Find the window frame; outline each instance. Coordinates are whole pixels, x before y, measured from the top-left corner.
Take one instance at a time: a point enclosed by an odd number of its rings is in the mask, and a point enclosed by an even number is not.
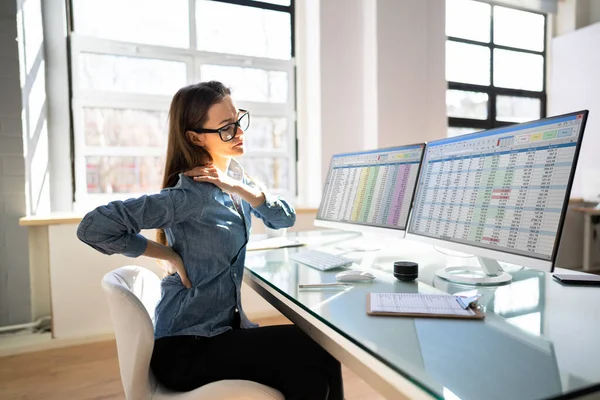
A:
[[[540,100],[540,118],[545,118],[547,113],[547,86],[546,82],[547,68],[547,43],[548,16],[544,13],[486,1],[474,0],[490,5],[490,39],[488,43],[446,35],[446,41],[486,47],[490,50],[490,86],[448,81],[447,90],[454,90],[485,93],[488,95],[487,112],[487,119],[477,119],[448,116],[448,128],[472,128],[478,130],[485,130],[515,124],[514,122],[497,120],[496,98],[498,95],[515,97],[534,98]],[[542,15],[544,19],[544,46],[543,51],[537,51],[496,44],[494,42],[494,12],[496,6]],[[494,49],[513,51],[523,53],[543,56],[543,83],[541,92],[535,91],[498,87],[494,86]]]
[[[186,85],[202,81],[201,67],[206,64],[260,69],[286,72],[288,77],[287,99],[285,103],[277,103],[242,101],[235,101],[239,108],[250,110],[251,117],[263,117],[286,118],[288,122],[287,133],[287,148],[280,150],[261,150],[247,151],[241,160],[243,166],[245,158],[274,157],[287,159],[288,167],[288,188],[279,190],[271,189],[271,193],[293,198],[297,197],[297,143],[296,120],[296,68],[294,34],[294,0],[290,1],[290,7],[250,0],[211,0],[211,1],[278,11],[289,12],[291,24],[291,59],[285,60],[201,51],[196,49],[196,0],[188,0],[190,35],[189,48],[179,48],[119,41],[81,35],[77,34],[75,30],[72,0],[69,0],[68,52],[70,68],[71,92],[70,98],[73,139],[74,210],[84,211],[94,206],[113,200],[121,200],[142,195],[147,193],[87,193],[87,182],[86,156],[165,156],[166,147],[109,147],[85,146],[85,132],[82,112],[84,108],[104,108],[167,112],[173,95],[124,93],[81,88],[80,75],[79,55],[83,53],[132,57],[181,62],[186,65]]]

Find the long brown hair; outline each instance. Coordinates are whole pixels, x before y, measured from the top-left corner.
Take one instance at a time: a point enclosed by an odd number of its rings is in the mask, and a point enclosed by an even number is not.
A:
[[[170,105],[168,143],[162,188],[174,187],[179,179],[179,174],[195,167],[209,164],[213,161],[211,155],[203,148],[192,143],[186,134],[188,130],[200,129],[206,121],[210,107],[222,101],[224,97],[231,94],[230,90],[220,82],[210,81],[191,85],[181,88],[174,96]],[[163,229],[158,229],[156,239],[159,244],[167,245],[166,237]]]

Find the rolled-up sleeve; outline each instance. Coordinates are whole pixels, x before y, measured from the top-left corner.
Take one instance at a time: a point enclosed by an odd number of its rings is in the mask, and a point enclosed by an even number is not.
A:
[[[273,196],[263,192],[265,196],[265,201],[259,206],[255,208],[251,208],[252,213],[262,220],[267,227],[274,229],[286,228],[294,225],[296,218],[296,214],[294,208],[285,200],[278,196]]]
[[[105,254],[122,254],[129,257],[137,257],[143,254],[147,247],[147,239],[139,233],[143,229],[168,228],[177,223],[187,219],[198,207],[198,202],[189,191],[181,189],[167,189],[158,194],[143,196],[139,198],[113,202],[97,208],[86,215],[81,222],[77,231],[78,238],[95,249]]]

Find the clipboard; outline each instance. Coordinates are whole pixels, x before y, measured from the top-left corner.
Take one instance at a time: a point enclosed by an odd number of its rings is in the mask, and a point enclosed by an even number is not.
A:
[[[467,297],[444,294],[393,293],[367,293],[367,314],[378,316],[412,317],[427,318],[446,318],[480,320],[484,319],[485,315],[477,305],[477,300],[480,296]],[[385,296],[390,296],[395,298],[392,306],[382,306],[382,301],[378,300]],[[388,304],[390,299],[386,299],[383,303]],[[399,300],[400,306],[396,300]],[[375,296],[374,300],[371,299]]]

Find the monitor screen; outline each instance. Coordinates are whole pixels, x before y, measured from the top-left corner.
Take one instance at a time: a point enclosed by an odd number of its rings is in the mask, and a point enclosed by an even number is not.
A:
[[[587,111],[455,137],[443,139],[428,143],[417,191],[409,233],[467,245],[550,261],[554,260],[572,182],[587,112]]]
[[[337,222],[392,229],[405,230],[413,198],[425,144],[407,146],[333,155],[318,213],[317,220]]]

